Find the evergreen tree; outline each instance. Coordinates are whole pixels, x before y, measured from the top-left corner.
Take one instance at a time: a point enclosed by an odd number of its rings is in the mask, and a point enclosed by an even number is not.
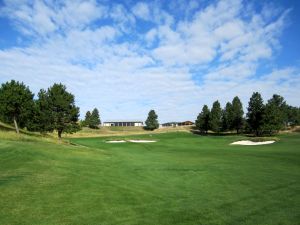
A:
[[[219,133],[221,129],[222,121],[221,119],[222,113],[221,107],[219,101],[215,101],[213,104],[210,115],[209,126],[210,127],[212,131]]]
[[[263,119],[263,123],[264,131],[268,132],[270,134],[274,134],[272,133],[277,132],[284,127],[286,115],[285,113],[286,111],[286,104],[284,100],[284,98],[279,95],[274,94],[272,98],[268,101],[265,107],[265,111]]]
[[[262,131],[263,122],[264,112],[264,107],[263,100],[259,92],[254,92],[250,99],[248,107],[247,120],[248,125],[251,130],[257,137]]]
[[[41,89],[38,94],[38,99],[35,101],[34,108],[32,116],[30,120],[30,125],[27,129],[34,131],[38,131],[42,133],[49,132],[53,131],[53,122],[52,112],[49,103],[48,92],[43,89]]]
[[[222,131],[227,131],[231,129],[232,119],[232,104],[229,102],[228,101],[225,107],[226,108],[222,110],[222,119],[221,117],[222,123]]]
[[[99,129],[99,126],[101,122],[100,119],[99,112],[97,108],[94,108],[91,114],[89,123],[89,127],[93,129]]]
[[[232,105],[231,116],[232,114],[231,123],[231,128],[234,129],[239,133],[243,126],[243,113],[244,115],[242,104],[239,98],[237,96],[233,98]]]
[[[286,119],[285,117],[285,122],[286,126],[293,126],[300,125],[300,108],[295,107],[287,105],[285,111]]]
[[[19,133],[19,126],[22,128],[26,126],[32,113],[32,110],[34,106],[33,95],[29,88],[22,83],[12,80],[9,82],[7,82],[1,85],[0,90],[0,112],[1,118],[5,120],[4,122],[10,123],[14,123],[15,127],[17,133]]]
[[[51,112],[51,119],[53,122],[52,130],[53,129],[57,130],[59,139],[63,132],[70,133],[75,132],[80,129],[78,123],[77,125],[79,114],[79,108],[75,104],[74,95],[66,91],[66,87],[61,84],[55,84],[48,89],[47,95],[48,105]]]
[[[85,116],[85,120],[84,121],[83,126],[89,126],[90,124],[91,116],[91,112],[89,111],[87,111]]]
[[[153,130],[158,128],[159,126],[158,119],[157,121],[158,116],[156,114],[154,110],[150,110],[150,112],[148,114],[147,120],[145,122],[146,126],[144,127],[148,130]]]
[[[195,124],[198,130],[201,130],[199,131],[203,132],[207,133],[210,127],[209,128],[210,123],[209,125],[210,117],[210,113],[209,109],[207,105],[204,105],[202,109],[201,113],[199,113],[199,114],[196,121],[195,120]]]

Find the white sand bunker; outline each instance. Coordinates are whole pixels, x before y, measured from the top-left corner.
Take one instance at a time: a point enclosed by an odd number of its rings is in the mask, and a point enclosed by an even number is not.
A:
[[[255,142],[247,140],[243,140],[245,141],[239,141],[231,143],[231,145],[260,145],[271,144],[275,142],[276,141],[271,141]]]
[[[149,143],[156,142],[158,141],[152,140],[129,140],[129,142],[136,143]]]
[[[106,141],[106,143],[124,143],[127,141],[123,140],[113,140],[109,141]]]

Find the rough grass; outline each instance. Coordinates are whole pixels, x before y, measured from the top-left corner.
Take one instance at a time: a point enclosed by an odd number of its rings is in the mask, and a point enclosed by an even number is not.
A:
[[[15,129],[11,126],[0,121],[0,130],[6,131],[10,131]]]
[[[69,144],[69,141],[65,140],[60,140],[49,135],[43,135],[36,133],[28,133],[26,134],[22,133],[18,134],[14,131],[4,131],[0,130],[0,141],[8,140],[12,141],[25,142],[47,142],[56,143],[61,144],[59,143]]]
[[[15,128],[10,125],[0,122],[0,141],[7,140],[13,141],[26,142],[30,141],[35,142],[45,142],[60,143],[64,142],[67,143],[66,141],[62,141],[57,139],[58,138],[53,138],[53,136],[48,134],[45,134],[43,135],[37,132],[31,132],[24,130],[20,129],[20,133],[18,134],[16,133]]]
[[[189,132],[193,129],[192,128],[191,126],[184,126],[180,127],[169,127],[157,129],[153,131],[149,131],[142,128],[144,127],[102,127],[99,129],[92,129],[85,127],[84,127],[78,132],[71,134],[64,134],[62,135],[66,138],[72,138],[91,137],[112,136],[124,136],[140,134],[156,134],[160,133],[179,132]]]
[[[300,148],[300,134],[281,135],[278,143],[262,146],[230,146],[231,142],[238,140],[239,136],[200,136],[187,133],[152,134],[151,138],[159,141],[155,143],[133,143],[111,144],[104,143],[107,138],[78,138],[70,140],[77,146],[35,140],[31,141],[0,139],[0,224],[11,225],[15,224],[30,225],[104,224],[165,224],[203,224],[208,225],[229,224],[233,225],[254,224],[274,224],[297,225],[300,220]],[[127,137],[133,139],[148,139],[149,135]]]

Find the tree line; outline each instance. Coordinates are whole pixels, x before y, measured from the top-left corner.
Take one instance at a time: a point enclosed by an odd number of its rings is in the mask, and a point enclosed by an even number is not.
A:
[[[30,131],[38,131],[42,133],[57,131],[59,139],[63,133],[71,133],[80,129],[78,122],[79,114],[79,108],[75,104],[75,100],[74,95],[68,92],[63,84],[54,84],[46,90],[42,89],[38,92],[37,99],[34,99],[34,94],[30,91],[29,87],[24,85],[24,83],[13,80],[9,82],[3,83],[0,88],[0,120],[7,123],[14,124],[17,133],[19,133],[19,128],[26,128]]]
[[[72,133],[81,129],[81,127],[88,127],[94,129],[98,129],[101,122],[98,108],[93,108],[92,112],[87,111],[84,120],[79,121],[79,108],[75,104],[75,96],[66,90],[66,86],[60,83],[58,84],[54,84],[46,90],[42,89],[39,91],[36,100],[30,89],[22,82],[11,80],[11,81],[1,84],[0,91],[0,120],[9,124],[14,124],[17,133],[19,133],[19,128],[25,128],[30,131],[35,131],[43,133],[57,131],[58,136],[60,139],[63,133]],[[156,114],[154,110],[150,110],[146,123],[145,129],[152,130],[157,129],[159,125]]]
[[[57,131],[59,139],[63,133],[72,133],[78,131],[81,126],[87,126],[96,130],[101,123],[99,112],[97,108],[87,112],[84,120],[79,123],[79,108],[75,104],[75,100],[74,95],[67,91],[65,85],[55,83],[46,90],[42,89],[39,91],[36,100],[30,89],[21,82],[10,80],[12,81],[1,84],[0,91],[0,120],[10,124],[14,124],[17,133],[19,133],[19,128],[26,128],[30,131],[37,131],[43,133]],[[254,92],[249,101],[246,116],[244,116],[243,106],[240,100],[237,96],[222,109],[218,100],[214,102],[211,109],[206,105],[204,105],[195,122],[195,127],[203,133],[208,133],[208,130],[218,133],[231,131],[235,130],[237,134],[242,132],[255,134],[257,136],[267,134],[271,135],[288,126],[300,125],[300,108],[288,105],[282,96],[275,94],[264,104],[263,100],[260,93]],[[145,129],[152,130],[159,128],[158,117],[154,110],[150,110],[145,125]]]
[[[227,102],[226,106],[222,109],[219,101],[215,101],[212,106],[211,111],[206,104],[204,105],[195,122],[195,127],[203,133],[208,133],[208,129],[216,133],[232,131],[235,130],[237,134],[242,132],[251,133],[257,136],[262,135],[271,135],[288,126],[300,125],[300,108],[295,107],[288,105],[282,96],[275,94],[264,105],[263,99],[260,93],[254,92],[251,97],[248,104],[246,116],[244,114],[243,106],[238,96],[233,98],[232,102]]]

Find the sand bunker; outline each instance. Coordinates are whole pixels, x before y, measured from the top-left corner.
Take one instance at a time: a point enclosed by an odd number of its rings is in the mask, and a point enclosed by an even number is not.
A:
[[[114,140],[110,141],[106,141],[106,143],[124,143],[127,141],[123,140]]]
[[[231,145],[260,145],[271,144],[275,142],[276,141],[271,141],[255,142],[247,140],[243,140],[245,141],[239,141],[231,143]]]
[[[157,142],[154,140],[129,140],[129,142],[136,143],[148,143]]]

